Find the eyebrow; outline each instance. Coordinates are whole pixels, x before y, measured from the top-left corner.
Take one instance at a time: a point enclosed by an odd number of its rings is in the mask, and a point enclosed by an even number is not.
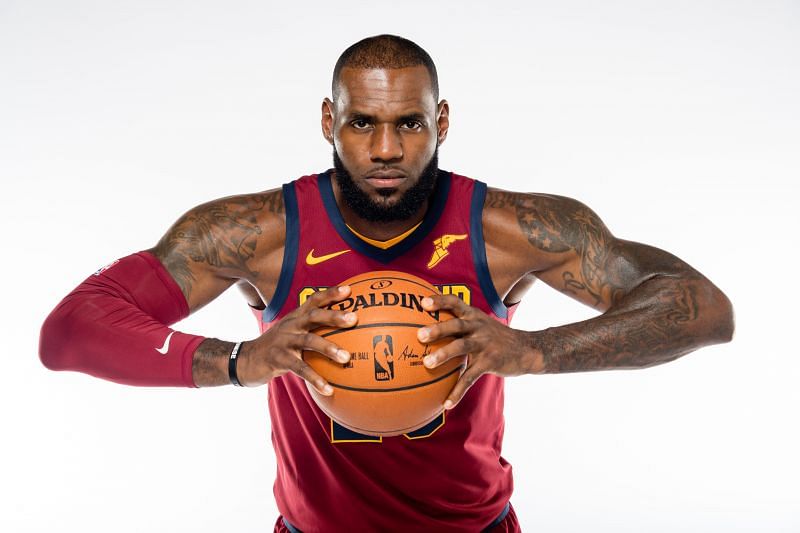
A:
[[[402,115],[398,118],[398,122],[415,121],[425,124],[427,123],[425,115],[421,113],[414,112]],[[349,115],[349,120],[353,121],[358,120],[362,120],[372,122],[376,118],[372,115],[360,112],[356,112]]]
[[[426,118],[424,114],[418,113],[412,113],[401,116],[399,122],[412,121],[416,121],[426,125]]]

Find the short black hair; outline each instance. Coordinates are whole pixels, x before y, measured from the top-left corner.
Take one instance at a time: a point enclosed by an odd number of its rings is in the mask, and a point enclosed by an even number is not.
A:
[[[434,100],[438,103],[439,88],[436,68],[429,54],[417,44],[405,38],[388,34],[383,34],[366,38],[348,47],[340,56],[334,68],[332,82],[332,96],[335,102],[338,94],[338,83],[342,69],[346,67],[368,69],[390,69],[410,67],[424,65],[428,71],[431,83]]]

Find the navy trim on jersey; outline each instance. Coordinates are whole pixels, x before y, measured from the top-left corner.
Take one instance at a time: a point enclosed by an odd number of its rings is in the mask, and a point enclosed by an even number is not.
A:
[[[501,512],[499,516],[488,526],[481,531],[481,533],[487,533],[491,531],[495,527],[505,520],[505,519],[508,514],[510,510],[510,502],[507,502],[504,508]]]
[[[348,228],[338,208],[332,188],[330,170],[318,175],[318,183],[321,196],[330,220],[337,232],[347,244],[360,253],[385,264],[390,262],[407,252],[426,237],[437,223],[444,209],[448,196],[451,180],[451,172],[439,170],[437,181],[433,194],[433,201],[427,211],[421,224],[407,237],[395,245],[387,249],[382,249],[368,243],[357,236]]]
[[[275,318],[285,302],[288,296],[296,265],[296,261],[299,245],[299,226],[298,207],[294,182],[282,185],[286,219],[286,228],[284,252],[281,269],[274,295],[262,313],[262,322],[268,324]]]
[[[484,296],[495,314],[502,319],[506,319],[508,315],[508,309],[498,294],[492,281],[487,261],[482,222],[482,214],[487,187],[485,183],[476,180],[474,184],[470,213],[470,236],[473,259],[480,287]]]

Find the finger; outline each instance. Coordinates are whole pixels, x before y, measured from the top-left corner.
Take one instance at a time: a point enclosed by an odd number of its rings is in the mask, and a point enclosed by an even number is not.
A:
[[[309,383],[321,394],[328,396],[333,395],[333,387],[311,367],[301,359],[293,355],[288,355],[285,368],[291,372],[297,375]]]
[[[309,332],[302,336],[301,350],[312,351],[319,353],[329,358],[335,362],[344,364],[348,362],[350,358],[350,354],[346,350],[342,349],[334,343],[318,335]]]
[[[422,342],[432,342],[445,337],[460,337],[472,332],[476,325],[470,321],[459,318],[455,318],[420,328],[417,333],[418,339]]]
[[[423,358],[424,365],[428,368],[434,368],[455,357],[467,354],[472,351],[470,348],[471,343],[466,339],[457,339],[438,349]]]
[[[306,330],[312,330],[319,326],[328,326],[345,328],[354,326],[357,322],[357,317],[356,313],[352,312],[337,311],[318,307],[314,307],[302,316],[299,326]]]
[[[461,376],[444,403],[444,409],[451,409],[459,403],[468,390],[484,372],[474,366],[469,366]]]
[[[463,317],[470,312],[473,308],[469,306],[461,299],[454,295],[449,295],[433,294],[422,299],[421,304],[425,310],[429,311],[442,310],[440,309],[448,310],[458,317]]]
[[[325,307],[331,304],[342,300],[349,296],[351,289],[348,285],[343,285],[341,286],[335,286],[322,290],[316,292],[310,296],[308,298],[302,307]]]

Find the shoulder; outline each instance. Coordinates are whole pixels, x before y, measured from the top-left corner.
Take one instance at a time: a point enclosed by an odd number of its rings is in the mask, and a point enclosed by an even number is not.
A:
[[[591,211],[585,204],[573,198],[558,195],[541,193],[509,191],[487,186],[487,192],[484,206],[485,210],[504,210],[514,213],[525,211],[534,210],[542,214],[587,212]]]
[[[510,191],[489,187],[485,198],[482,219],[487,243],[500,251],[519,255],[521,251],[527,251],[526,255],[529,261],[533,261],[531,271],[547,268],[560,256],[578,251],[585,247],[587,239],[610,239],[610,234],[600,219],[587,205],[573,198],[552,194]]]
[[[228,196],[212,200],[189,209],[173,225],[151,251],[165,263],[175,256],[188,257],[195,263],[201,263],[214,268],[218,274],[228,277],[249,279],[255,272],[249,262],[284,245],[285,212],[283,194],[281,188],[259,192]]]
[[[259,192],[228,196],[216,199],[200,205],[189,211],[186,215],[213,220],[216,225],[235,222],[240,223],[244,222],[259,225],[266,223],[272,223],[285,220],[285,204],[281,187]]]

